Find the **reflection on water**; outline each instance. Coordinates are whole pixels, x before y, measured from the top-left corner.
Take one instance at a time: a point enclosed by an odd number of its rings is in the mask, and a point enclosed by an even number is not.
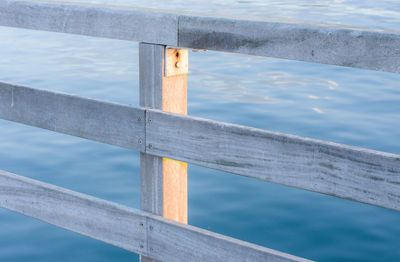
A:
[[[319,114],[324,114],[324,113],[321,109],[314,107],[311,109],[313,110]]]
[[[243,75],[238,74],[230,75],[226,74],[223,69],[214,67],[217,71],[222,70],[220,74],[212,72],[205,73],[203,70],[191,70],[191,73],[197,76],[198,83],[207,83],[207,88],[212,91],[211,93],[203,94],[203,98],[227,100],[234,102],[238,102],[259,104],[282,103],[293,103],[296,96],[291,99],[282,97],[282,91],[291,92],[296,89],[304,91],[307,86],[311,83],[315,90],[323,90],[327,89],[332,90],[339,88],[339,84],[332,80],[328,80],[313,76],[295,75],[277,71],[267,71],[253,75],[247,74],[250,78],[243,78]],[[310,94],[303,94],[310,99],[331,99],[328,96],[322,97]],[[243,67],[233,63],[228,71],[240,71]],[[257,64],[251,62],[247,64],[248,71],[254,72]],[[197,84],[189,86],[192,88],[204,88],[204,86]],[[280,89],[277,93],[274,89]],[[223,68],[224,63],[220,63]],[[263,64],[260,61],[258,64]]]
[[[360,146],[400,154],[400,75],[291,61],[212,52],[190,53],[189,95],[189,114],[198,116],[282,132]],[[400,261],[398,245],[400,241],[399,213],[361,204],[227,174],[213,170],[189,166],[189,223],[221,233],[297,255],[320,261]],[[137,43],[23,30],[0,28],[0,80],[63,91],[120,103],[138,105],[138,70]],[[134,207],[139,207],[139,168],[138,153],[0,120],[0,168],[6,170]],[[284,18],[312,21],[337,22],[353,25],[399,29],[400,7],[397,0],[329,1],[261,1],[192,1],[119,0],[111,1],[86,1],[91,2],[185,10],[215,14],[221,13],[251,17]],[[0,210],[0,261],[138,261],[137,256],[124,251],[7,211]]]

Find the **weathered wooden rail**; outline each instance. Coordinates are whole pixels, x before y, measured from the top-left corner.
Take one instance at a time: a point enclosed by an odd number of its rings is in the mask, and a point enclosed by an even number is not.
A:
[[[175,48],[197,48],[248,54],[400,73],[400,32],[357,28],[323,24],[307,24],[290,21],[253,21],[142,9],[86,4],[34,1],[2,0],[0,4],[0,26],[7,26],[136,41],[140,42],[140,107],[134,107],[80,97],[74,95],[15,84],[0,82],[0,118],[141,152],[141,203],[143,211],[133,209],[6,172],[0,170],[0,206],[131,251],[142,255],[142,260],[183,261],[307,261],[301,258],[237,240],[184,224],[187,218],[186,195],[186,164],[181,161],[258,179],[330,195],[400,211],[400,156],[367,149],[186,116],[186,90],[187,52]]]

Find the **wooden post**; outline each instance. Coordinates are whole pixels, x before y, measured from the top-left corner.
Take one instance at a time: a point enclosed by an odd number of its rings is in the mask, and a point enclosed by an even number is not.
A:
[[[166,51],[165,72],[162,85],[162,110],[175,113],[183,114],[187,115],[187,84],[188,62],[188,51],[181,49],[172,49],[168,48]],[[163,163],[163,216],[170,219],[183,223],[187,223],[187,163],[164,158]]]
[[[162,45],[146,44],[142,43],[139,45],[140,75],[140,105],[143,107],[149,107],[182,114],[187,114],[187,83],[188,61],[188,54],[187,50],[180,50],[167,48]],[[183,223],[187,223],[187,164],[183,162],[158,157],[142,153],[140,154],[141,183],[141,208],[146,211]],[[141,261],[154,261],[145,257],[141,257]],[[148,129],[153,123],[146,123]]]

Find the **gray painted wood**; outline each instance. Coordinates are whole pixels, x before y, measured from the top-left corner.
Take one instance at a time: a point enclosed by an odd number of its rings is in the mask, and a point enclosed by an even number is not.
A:
[[[262,130],[192,117],[183,116],[164,112],[157,110],[147,110],[145,119],[153,124],[146,126],[146,135],[147,153],[170,158],[206,167],[267,181],[370,204],[400,211],[400,156],[366,149]]]
[[[358,68],[400,73],[400,31],[390,31],[348,27],[340,25],[318,24],[305,24],[304,22],[267,20],[263,21],[251,21],[235,19],[187,15],[179,17],[179,47],[206,49],[279,58]]]
[[[103,102],[45,90],[4,83],[0,83],[0,118],[135,150],[141,151],[141,205],[144,210],[162,215],[162,156],[241,175],[366,203],[400,211],[400,156],[392,154],[267,131],[196,118],[167,113],[152,109],[144,109]],[[150,91],[149,94],[157,94],[157,91]],[[154,84],[147,88],[155,88]]]
[[[33,1],[27,0],[0,0],[0,25],[30,29],[66,33],[126,40],[138,41],[171,45],[177,45],[177,26],[178,20],[177,15],[171,13],[155,10],[135,8],[99,5],[95,4],[73,3],[60,2],[37,0]]]
[[[303,259],[266,248],[230,238],[211,232],[171,221],[162,217],[153,215],[149,213],[119,205],[83,194],[79,193],[0,170],[0,207],[8,209],[43,221],[57,226],[104,242],[155,259],[162,259],[166,261],[202,262],[207,261],[288,261],[308,261]]]
[[[142,107],[162,109],[162,85],[164,72],[165,46],[141,43],[139,45],[139,78],[140,86],[139,90],[140,96],[140,104]],[[140,160],[141,188],[141,209],[155,214],[161,216],[163,215],[163,161],[161,157],[151,155],[144,153],[140,153]],[[140,258],[141,262],[157,262],[149,257],[142,256]]]
[[[247,20],[236,18],[210,17],[202,15],[179,13],[173,13],[168,11],[89,4],[56,2],[41,0],[1,0],[0,5],[0,25],[32,29],[110,38],[191,48],[198,48],[279,58],[383,71],[396,73],[400,73],[400,31],[352,27],[341,25],[279,20]]]
[[[158,215],[163,215],[163,177],[162,158],[144,153],[140,153],[140,163],[141,185],[141,209]]]
[[[127,106],[84,98],[58,92],[27,87],[19,85],[4,83],[0,83],[0,118],[29,125],[84,138],[138,151],[144,151],[145,142],[144,125],[145,117],[144,110]]]
[[[156,108],[160,109],[162,106],[162,84],[165,50],[165,46],[140,43],[139,46],[139,57],[140,67],[139,72],[140,90],[140,106],[148,108]],[[163,177],[162,158],[142,153],[141,156],[141,208],[146,211],[159,215],[163,215]]]
[[[147,252],[147,246],[146,214],[139,211],[96,198],[37,181],[0,170],[0,206],[7,209],[32,217],[57,226],[107,243],[136,253],[143,253]]]
[[[164,45],[156,45],[152,44],[140,43],[139,46],[139,77],[140,87],[139,91],[140,99],[140,106],[145,107],[158,109],[162,109],[162,84],[164,71],[165,47]]]
[[[148,229],[148,246],[151,256],[165,261],[184,262],[190,261],[193,262],[218,261],[241,262],[246,262],[267,261],[271,262],[300,261],[304,262],[309,260],[290,255],[274,250],[262,247],[242,241],[208,231],[155,216],[149,216],[147,223]]]

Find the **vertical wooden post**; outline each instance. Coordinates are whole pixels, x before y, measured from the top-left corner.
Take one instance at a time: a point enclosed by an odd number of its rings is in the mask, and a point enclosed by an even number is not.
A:
[[[187,50],[181,50],[166,48],[166,46],[140,43],[139,48],[140,80],[140,105],[143,107],[149,107],[182,114],[187,114],[187,83],[188,61],[188,54]],[[141,179],[141,208],[146,211],[151,212],[182,223],[187,223],[187,164],[183,162],[162,158],[141,153],[140,157]],[[141,257],[141,261],[149,262],[154,260],[145,257]],[[147,122],[147,128],[152,128]]]
[[[166,49],[165,62],[165,71],[162,86],[162,110],[175,113],[183,114],[187,115],[187,84],[188,62],[188,50],[178,49],[171,49]],[[164,158],[163,161],[163,216],[170,219],[183,223],[187,223],[187,163]]]

